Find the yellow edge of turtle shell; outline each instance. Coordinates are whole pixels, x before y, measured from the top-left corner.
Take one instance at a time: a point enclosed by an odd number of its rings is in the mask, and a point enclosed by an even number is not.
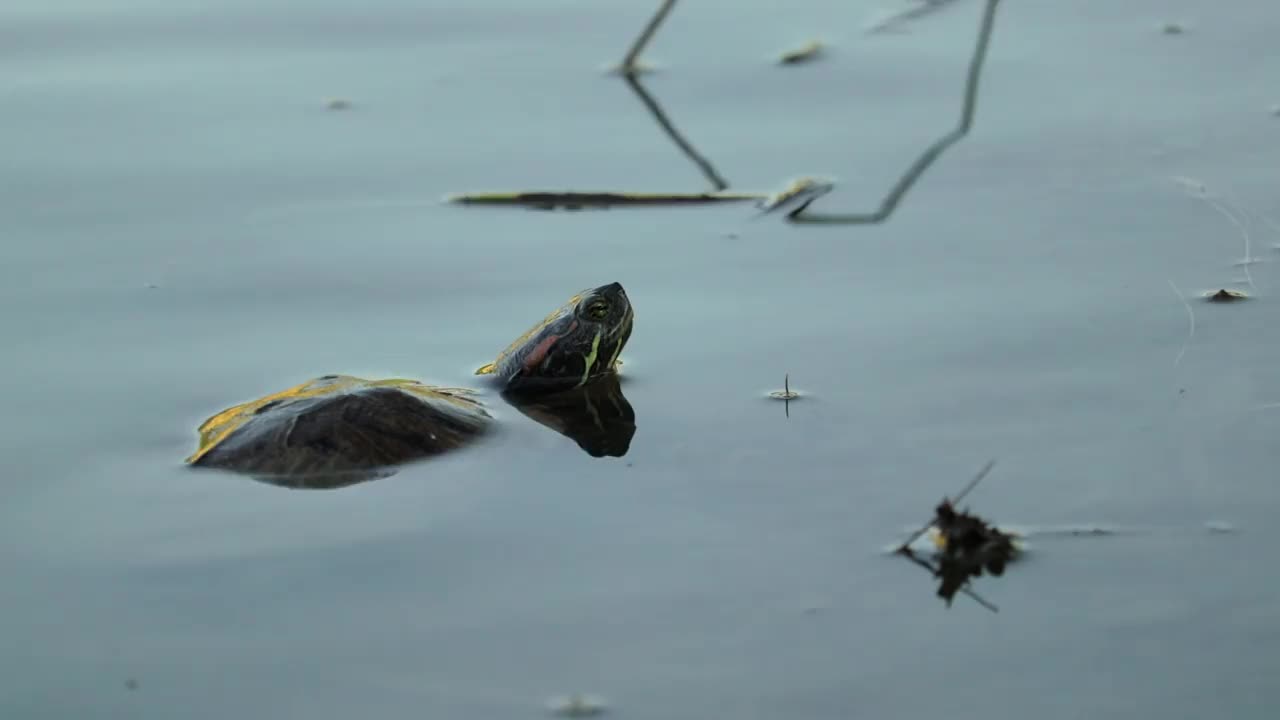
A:
[[[194,463],[252,418],[256,411],[271,402],[286,399],[302,399],[336,393],[358,386],[373,387],[396,387],[425,398],[445,400],[470,411],[478,410],[487,415],[480,403],[471,398],[477,391],[466,388],[455,388],[425,385],[415,380],[395,378],[378,380],[368,380],[352,376],[339,376],[328,380],[314,379],[282,391],[230,407],[212,416],[200,425],[197,431],[200,437],[197,450],[184,461],[188,464]]]

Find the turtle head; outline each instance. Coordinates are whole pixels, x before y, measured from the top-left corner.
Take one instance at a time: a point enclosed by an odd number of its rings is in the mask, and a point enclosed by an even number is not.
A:
[[[610,284],[582,292],[574,310],[575,316],[581,320],[584,326],[594,331],[599,330],[605,336],[604,343],[608,338],[620,337],[619,352],[630,332],[633,315],[633,311],[626,293],[620,283],[615,282]]]
[[[508,390],[578,387],[602,375],[614,372],[620,355],[631,334],[634,313],[626,293],[620,283],[614,283],[582,291],[567,304],[560,315],[529,337],[507,375],[506,385]]]

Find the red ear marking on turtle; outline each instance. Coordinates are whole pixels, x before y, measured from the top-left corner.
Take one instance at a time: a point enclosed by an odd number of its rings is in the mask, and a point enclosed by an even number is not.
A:
[[[550,334],[536,345],[525,358],[523,364],[526,369],[531,371],[544,360],[555,343],[565,335],[557,334]],[[575,319],[564,334],[572,333],[577,327],[578,323]]]

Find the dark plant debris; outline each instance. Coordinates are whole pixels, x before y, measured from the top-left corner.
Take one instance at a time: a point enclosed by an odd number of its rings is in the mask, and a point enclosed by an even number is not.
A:
[[[936,557],[938,564],[934,576],[942,579],[937,594],[950,605],[956,593],[972,578],[981,577],[984,571],[995,577],[1003,575],[1006,566],[1013,558],[1016,552],[1012,536],[1001,531],[976,515],[956,510],[950,501],[944,499],[935,510],[934,526],[936,530],[935,542],[940,549]]]
[[[999,609],[979,596],[969,587],[971,580],[981,577],[984,572],[996,577],[1003,575],[1005,569],[1018,553],[1015,536],[1000,530],[982,518],[965,510],[957,510],[956,506],[993,468],[995,460],[986,464],[954,499],[945,498],[935,507],[933,519],[899,546],[896,552],[930,571],[940,582],[937,593],[950,606],[957,592],[962,592],[994,612]],[[929,558],[922,557],[909,546],[925,533],[930,533],[936,550]]]
[[[1249,295],[1241,291],[1221,289],[1214,292],[1208,293],[1205,297],[1206,301],[1217,303],[1224,303],[1237,302],[1249,299]]]

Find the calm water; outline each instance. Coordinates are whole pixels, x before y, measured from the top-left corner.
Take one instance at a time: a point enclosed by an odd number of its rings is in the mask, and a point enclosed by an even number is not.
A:
[[[549,695],[595,692],[633,718],[986,718],[1273,717],[1279,702],[1280,583],[1270,571],[1269,520],[1280,505],[1274,440],[1280,427],[1280,258],[1275,170],[1280,164],[1278,9],[1268,0],[1234,2],[1228,12],[1190,1],[1003,3],[974,134],[950,152],[883,227],[801,228],[736,207],[557,214],[441,206],[445,192],[529,188],[700,190],[705,185],[618,78],[604,76],[656,3],[638,0],[257,2],[11,0],[0,13],[0,95],[7,130],[0,160],[3,501],[0,505],[0,718],[536,718]],[[952,125],[979,4],[965,0],[896,34],[863,35],[862,23],[895,2],[687,2],[678,6],[647,56],[665,68],[645,81],[673,119],[736,187],[770,190],[795,174],[834,174],[842,181],[823,209],[870,209],[923,144]],[[198,422],[217,409],[327,373],[409,376],[454,385],[573,291],[618,280],[638,312],[625,370],[639,429],[625,458],[597,459],[491,397],[501,430],[480,447],[342,491],[299,492],[182,467]],[[1001,462],[972,499],[975,509],[1011,525],[1102,524],[1142,530],[1107,538],[1040,538],[1026,564],[978,588],[1002,610],[992,615],[962,597],[947,611],[920,570],[879,552],[991,456]],[[1253,213],[1248,286],[1240,231],[1171,178],[1190,175]],[[823,63],[780,69],[770,58],[818,33],[834,46]],[[1210,306],[1193,295],[1219,286],[1250,290],[1251,303]],[[763,396],[787,374],[806,396],[789,410]],[[1205,522],[1231,523],[1237,534],[1208,534]],[[350,111],[326,111],[329,97],[350,99]],[[1165,21],[1185,22],[1184,35],[1161,34]]]

